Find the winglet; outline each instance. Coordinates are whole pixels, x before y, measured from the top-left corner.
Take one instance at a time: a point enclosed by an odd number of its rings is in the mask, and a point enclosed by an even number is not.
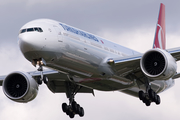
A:
[[[166,49],[166,38],[165,23],[165,5],[161,3],[160,6],[159,14],[156,28],[154,41],[153,46],[153,48],[157,48]]]

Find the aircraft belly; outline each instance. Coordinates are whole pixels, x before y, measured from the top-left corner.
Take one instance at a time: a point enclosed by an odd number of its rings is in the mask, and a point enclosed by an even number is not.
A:
[[[31,52],[33,51],[27,53],[28,56],[29,54],[30,55],[35,57],[30,59],[36,59],[41,56],[46,62],[46,67],[57,70],[58,71],[62,71],[67,73],[73,77],[74,82],[75,82],[84,86],[99,90],[106,91],[110,91],[121,90],[126,89],[131,87],[135,84],[134,81],[121,77],[117,76],[113,76],[109,77],[105,75],[106,76],[102,76],[99,70],[99,65],[87,60],[84,58],[79,57],[74,54],[65,52],[67,53],[66,54],[55,52],[45,51]],[[24,54],[25,56],[27,55],[26,54]]]
[[[121,90],[129,88],[135,85],[134,81],[129,80],[125,78],[123,78],[116,76],[112,76],[111,78],[107,78],[100,76],[94,77],[96,76],[91,76],[93,77],[85,78],[73,77],[73,80],[77,83],[82,85],[85,86],[98,90],[105,91],[110,91]]]

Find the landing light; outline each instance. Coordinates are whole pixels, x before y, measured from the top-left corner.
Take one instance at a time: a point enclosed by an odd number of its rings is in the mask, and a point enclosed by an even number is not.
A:
[[[109,62],[114,62],[114,60],[110,59]]]
[[[39,66],[46,65],[46,61],[42,58],[39,60],[35,59],[37,60],[32,60],[32,62],[31,63],[36,67],[37,64]]]
[[[114,60],[112,59],[108,59],[108,62],[106,62],[110,65],[114,65]]]
[[[37,61],[37,65],[46,65],[46,63],[44,59],[42,58],[41,60]]]

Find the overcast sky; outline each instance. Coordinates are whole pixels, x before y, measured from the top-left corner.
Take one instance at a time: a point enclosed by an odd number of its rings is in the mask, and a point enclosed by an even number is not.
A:
[[[110,0],[34,0],[0,0],[0,75],[8,74],[13,71],[28,71],[37,70],[23,56],[19,50],[17,43],[17,38],[19,30],[24,24],[32,20],[42,18],[48,18],[63,22],[70,25],[103,37],[107,39],[138,51],[142,53],[152,48],[153,41],[160,3],[163,2],[166,7],[166,26],[167,48],[171,48],[180,46],[180,0],[153,0],[149,1],[141,0]],[[121,120],[129,119],[132,120],[145,120],[160,119],[167,120],[171,119],[176,120],[180,119],[179,110],[180,112],[180,79],[177,79],[174,87],[160,94],[162,101],[161,105],[158,106],[153,103],[150,107],[146,107],[139,99],[119,92],[105,92],[95,91],[95,98],[90,94],[79,94],[76,96],[76,100],[85,110],[85,116],[80,119],[89,120]],[[45,85],[41,85],[37,98],[36,99],[26,104],[22,104],[16,103],[8,99],[4,94],[2,90],[0,92],[0,120],[69,120],[70,118],[63,113],[61,109],[61,104],[68,101],[66,98],[65,94],[52,94]],[[80,116],[75,116],[75,120],[79,120]]]

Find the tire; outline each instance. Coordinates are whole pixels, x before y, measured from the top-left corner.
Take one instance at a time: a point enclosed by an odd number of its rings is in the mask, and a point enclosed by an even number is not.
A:
[[[77,104],[74,100],[72,103],[72,108],[75,113],[77,110]]]
[[[154,101],[157,105],[157,100],[158,98],[156,93],[154,97]]]
[[[37,78],[37,82],[40,86],[42,83],[41,77],[39,77]]]
[[[158,94],[157,97],[156,104],[159,105],[161,101],[160,98],[160,96]]]
[[[81,108],[79,104],[77,104],[77,109],[76,113],[79,114],[81,110]]]
[[[75,116],[73,112],[70,112],[69,115],[70,118],[74,118],[74,116]]]
[[[66,112],[67,115],[70,115],[69,105],[68,108]]]
[[[145,106],[150,106],[151,103],[148,99],[145,104],[147,105]]]
[[[142,100],[145,98],[145,95],[143,91],[139,91],[139,99]]]
[[[146,103],[147,99],[145,98],[141,101],[144,103]]]
[[[48,82],[48,78],[45,74],[43,77],[43,80],[46,85]]]
[[[63,102],[62,107],[63,112],[66,112],[68,109],[68,107],[66,103],[64,103]]]
[[[81,107],[80,106],[80,111],[79,116],[82,117],[84,116],[84,109]]]
[[[151,99],[152,100],[154,100],[155,96],[155,93],[151,88],[148,92],[149,96]]]

